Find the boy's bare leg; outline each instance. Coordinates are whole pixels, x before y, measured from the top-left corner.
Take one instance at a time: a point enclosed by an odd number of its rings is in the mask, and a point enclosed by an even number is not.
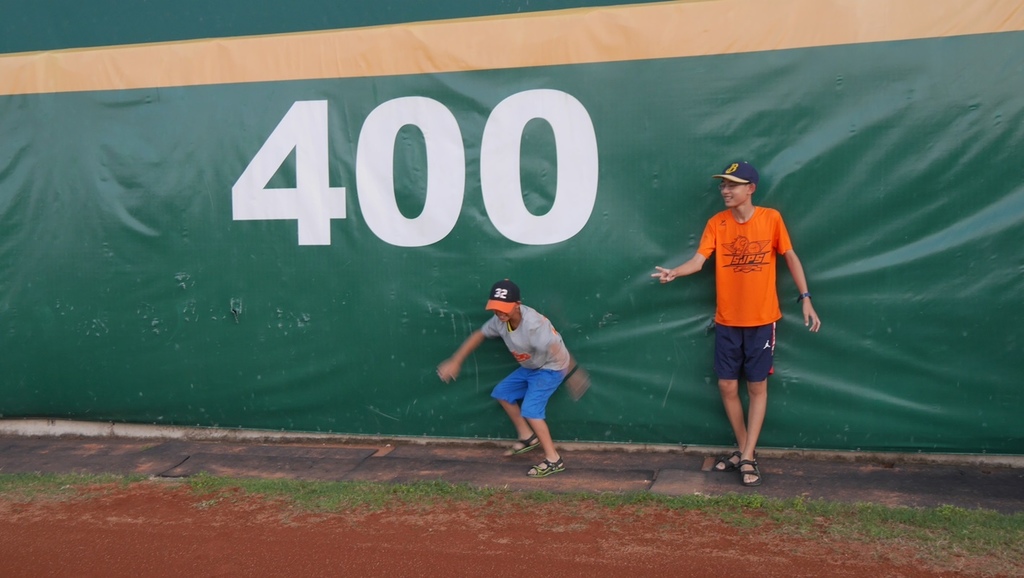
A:
[[[507,413],[517,432],[517,440],[526,440],[536,433],[522,416],[520,406],[516,403],[498,399],[499,403]],[[538,432],[538,437],[543,443],[543,439]]]
[[[738,380],[733,380],[719,379],[719,383],[720,393],[725,411],[736,438],[739,450],[743,455],[742,459],[746,459],[746,447],[748,439],[748,432],[744,417],[742,403],[739,396],[738,390],[739,384]],[[739,462],[730,458],[730,461],[735,464]],[[761,416],[763,418],[763,412]]]
[[[748,382],[749,405],[746,429],[746,443],[741,444],[742,459],[754,461],[756,445],[766,416],[767,400],[767,380],[756,382]],[[755,480],[756,476],[743,475],[744,482],[751,482]]]
[[[548,427],[544,419],[525,418],[537,436],[545,455],[546,459],[551,462],[555,462],[561,457],[556,450]]]

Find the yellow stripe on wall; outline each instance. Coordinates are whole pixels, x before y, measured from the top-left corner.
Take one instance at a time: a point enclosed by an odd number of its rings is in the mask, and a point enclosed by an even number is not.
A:
[[[0,95],[127,89],[233,83],[433,73],[696,56],[1017,31],[1024,31],[1024,0],[694,0],[666,3],[594,8],[329,31],[15,54],[0,56]]]

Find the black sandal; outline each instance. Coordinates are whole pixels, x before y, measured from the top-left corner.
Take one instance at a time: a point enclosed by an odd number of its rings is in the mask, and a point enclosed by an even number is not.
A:
[[[734,451],[731,455],[718,458],[712,468],[712,471],[719,472],[729,472],[737,470],[739,466],[739,463],[734,463],[730,460],[734,457],[742,459],[742,454],[738,451]],[[722,468],[717,467],[722,464]]]
[[[554,463],[545,458],[543,462],[531,468],[527,474],[530,477],[545,477],[555,473],[561,472],[565,470],[563,459],[559,457]]]
[[[741,460],[737,466],[739,470],[741,478],[741,483],[745,486],[752,487],[761,485],[762,481],[758,465],[756,460]],[[753,467],[753,471],[743,471],[742,466],[749,466]],[[747,480],[747,476],[756,476],[755,480],[748,482]]]
[[[523,447],[519,448],[510,448],[506,453],[506,455],[518,455],[526,453],[535,449],[540,446],[539,440],[535,434],[524,440],[517,440],[517,443],[522,444]]]

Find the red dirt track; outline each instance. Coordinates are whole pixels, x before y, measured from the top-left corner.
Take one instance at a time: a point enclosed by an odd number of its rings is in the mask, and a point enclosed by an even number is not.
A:
[[[402,507],[373,511],[314,513],[240,493],[201,496],[179,483],[150,481],[89,489],[89,496],[62,501],[45,499],[22,502],[0,499],[0,575],[7,577],[222,577],[418,576],[499,578],[538,575],[593,578],[643,576],[865,577],[907,578],[972,575],[971,568],[932,569],[919,561],[913,552],[886,550],[879,546],[842,542],[824,535],[818,540],[777,534],[770,521],[751,528],[727,524],[708,514],[635,508],[612,509],[590,504],[552,505],[545,511],[524,512],[500,501],[479,508],[460,503],[423,507]]]

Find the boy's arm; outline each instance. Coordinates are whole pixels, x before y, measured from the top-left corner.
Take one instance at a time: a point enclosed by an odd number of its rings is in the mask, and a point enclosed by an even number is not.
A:
[[[680,265],[672,269],[668,269],[658,266],[654,267],[658,272],[651,275],[653,278],[658,278],[661,283],[668,283],[678,277],[685,276],[695,273],[701,270],[707,259],[701,253],[696,253],[692,258]]]
[[[452,356],[442,362],[437,369],[437,373],[441,380],[446,383],[457,378],[460,372],[462,364],[464,361],[486,338],[480,330],[475,330],[462,344]]]
[[[809,293],[806,277],[801,263],[794,250],[790,250],[783,255],[796,285],[799,295]],[[821,322],[811,302],[810,296],[799,300],[802,305],[805,324],[813,332],[817,332],[820,328]]]

